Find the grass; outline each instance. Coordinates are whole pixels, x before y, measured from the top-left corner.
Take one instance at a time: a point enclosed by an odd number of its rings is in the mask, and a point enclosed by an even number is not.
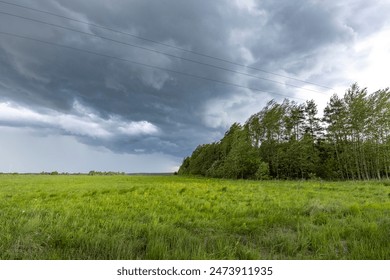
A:
[[[390,189],[386,182],[361,182],[237,181],[169,176],[84,176],[0,175],[0,259],[201,259],[390,259]]]

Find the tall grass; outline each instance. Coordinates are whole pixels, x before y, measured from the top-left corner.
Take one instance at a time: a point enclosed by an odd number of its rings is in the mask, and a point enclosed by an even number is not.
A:
[[[390,188],[381,182],[354,182],[236,181],[168,176],[54,176],[28,175],[0,175],[0,259],[390,259]]]

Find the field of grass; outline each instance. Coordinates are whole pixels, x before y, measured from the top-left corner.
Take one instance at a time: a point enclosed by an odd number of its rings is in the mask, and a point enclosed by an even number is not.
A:
[[[390,183],[379,182],[255,181],[237,181],[169,176],[98,176],[0,175],[0,259],[221,259],[390,259]]]

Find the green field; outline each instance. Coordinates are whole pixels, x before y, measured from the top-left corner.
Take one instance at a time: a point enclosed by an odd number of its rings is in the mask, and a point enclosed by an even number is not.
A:
[[[255,181],[238,181],[170,176],[98,176],[0,175],[0,259],[227,259],[390,259],[390,184],[385,182]]]

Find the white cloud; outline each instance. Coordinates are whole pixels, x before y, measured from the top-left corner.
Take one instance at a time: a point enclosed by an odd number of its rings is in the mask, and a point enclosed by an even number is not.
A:
[[[41,115],[29,109],[21,107],[21,106],[14,105],[8,102],[3,102],[5,103],[0,103],[0,121],[7,123],[14,124],[19,124],[23,123],[27,125],[37,123],[44,123],[46,122],[45,118]]]
[[[158,130],[154,125],[146,121],[142,121],[138,122],[133,122],[127,123],[123,126],[118,127],[118,130],[124,134],[132,136],[132,135],[147,134],[152,135],[150,134],[155,134],[159,131]]]
[[[319,112],[321,113],[332,94],[336,93],[340,96],[343,96],[345,92],[351,84],[357,82],[361,88],[367,87],[369,93],[385,88],[390,86],[389,82],[387,69],[390,62],[390,30],[384,29],[368,36],[357,36],[355,42],[348,46],[340,44],[324,49],[320,60],[312,71],[305,72],[306,77],[303,76],[299,78],[305,79],[310,76],[315,77],[321,77],[323,81],[322,83],[333,88],[332,90],[324,90],[325,94],[311,93],[301,90],[297,92],[297,97],[307,99],[314,99],[318,105]]]
[[[243,10],[249,13],[259,13],[256,8],[257,4],[255,0],[235,0],[234,3],[238,8]]]
[[[252,92],[249,90],[242,90],[236,94],[224,99],[221,98],[209,100],[205,105],[203,109],[202,119],[205,125],[211,128],[221,128],[228,129],[234,122],[238,122],[242,124],[253,114],[258,112],[270,99],[270,95],[262,92]]]
[[[61,113],[51,110],[47,110],[40,112],[15,104],[8,102],[4,102],[0,104],[0,124],[4,126],[15,127],[45,128],[57,130],[61,134],[104,139],[114,138],[120,136],[133,136],[154,135],[158,133],[159,129],[151,123],[146,121],[133,121],[127,122],[117,116],[111,116],[107,119],[102,118],[87,108],[76,102],[73,107],[74,114],[67,114]]]
[[[356,43],[354,49],[357,57],[363,57],[363,61],[355,62],[348,73],[350,77],[355,79],[362,86],[368,86],[372,91],[387,87],[389,86],[388,68],[390,63],[390,30],[385,29],[370,36]]]

